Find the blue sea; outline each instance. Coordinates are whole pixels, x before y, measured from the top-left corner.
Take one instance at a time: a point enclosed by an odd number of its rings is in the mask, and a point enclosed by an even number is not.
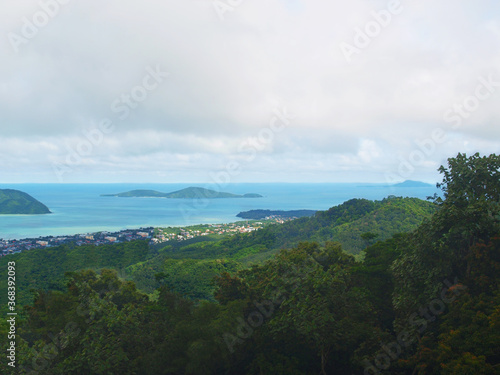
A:
[[[389,195],[424,198],[438,192],[435,187],[394,187],[381,184],[341,183],[310,184],[304,183],[267,183],[227,184],[223,188],[207,185],[183,184],[140,184],[124,183],[122,184],[1,184],[0,188],[9,188],[24,191],[48,206],[52,213],[47,215],[0,215],[0,238],[9,239],[36,238],[42,236],[55,236],[119,230],[154,226],[185,226],[203,223],[227,223],[240,220],[236,216],[239,212],[255,209],[287,210],[304,209],[325,210],[353,198],[364,198],[372,200],[381,200]],[[179,190],[191,186],[198,186],[236,194],[255,193],[261,194],[264,198],[192,199],[134,198],[102,197],[101,194],[112,194],[137,189],[149,189],[166,192]]]

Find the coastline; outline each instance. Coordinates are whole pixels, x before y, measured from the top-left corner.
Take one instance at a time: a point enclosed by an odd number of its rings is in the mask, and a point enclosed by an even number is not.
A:
[[[201,224],[231,223],[240,220],[236,215],[240,212],[262,209],[287,211],[307,209],[326,210],[353,198],[362,198],[370,200],[381,200],[389,195],[417,197],[423,199],[438,190],[434,188],[391,188],[381,185],[377,188],[366,189],[365,184],[355,183],[350,184],[344,183],[311,184],[307,183],[229,184],[225,189],[240,194],[250,191],[259,191],[265,197],[257,199],[238,198],[232,199],[215,199],[203,201],[188,199],[108,199],[99,196],[103,194],[124,191],[139,187],[170,191],[181,189],[190,184],[28,184],[12,186],[26,192],[43,202],[51,209],[52,215],[0,215],[0,237],[8,240],[54,236],[68,236],[80,233],[92,233],[102,231],[118,232],[117,231],[144,227],[180,227]]]
[[[70,243],[74,243],[78,246],[85,245],[94,245],[96,246],[114,244],[139,240],[147,240],[152,245],[169,241],[181,241],[195,238],[199,236],[216,235],[233,235],[236,233],[248,233],[259,229],[271,223],[281,223],[292,219],[271,218],[267,218],[263,220],[239,220],[235,222],[227,223],[222,223],[200,224],[189,226],[145,227],[130,229],[123,229],[115,232],[103,230],[89,233],[82,233],[70,235],[64,235],[40,237],[36,238],[12,239],[4,239],[0,238],[0,256],[5,256],[35,249],[50,248]],[[200,231],[201,227],[206,230]]]

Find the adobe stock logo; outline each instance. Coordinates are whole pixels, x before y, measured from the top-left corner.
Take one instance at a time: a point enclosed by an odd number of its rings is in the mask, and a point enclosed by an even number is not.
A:
[[[399,0],[390,0],[387,5],[387,8],[379,11],[372,11],[371,14],[373,19],[367,22],[362,29],[358,27],[354,28],[355,33],[352,44],[345,42],[341,42],[339,46],[348,63],[351,63],[353,54],[359,54],[371,44],[374,39],[380,35],[382,31],[390,25],[394,16],[401,14],[403,12],[403,8]]]
[[[456,277],[453,284],[447,279],[443,281],[443,287],[438,297],[432,300],[425,306],[420,306],[418,310],[412,313],[407,320],[407,328],[400,331],[394,336],[395,340],[389,343],[380,342],[381,350],[371,360],[365,359],[363,362],[365,375],[377,375],[390,368],[392,364],[396,362],[404,351],[412,346],[424,333],[428,329],[429,323],[436,321],[437,317],[444,313],[447,309],[447,305],[453,303],[468,287],[458,282]]]
[[[226,12],[232,12],[238,7],[242,4],[243,0],[213,0],[212,3],[213,7],[218,16],[221,21],[224,21]]]
[[[113,101],[111,105],[111,111],[116,114],[120,120],[125,120],[130,114],[132,110],[136,108],[149,97],[149,93],[157,89],[160,84],[169,76],[169,73],[162,71],[158,65],[155,69],[149,66],[145,70],[149,73],[144,76],[140,84],[131,89],[130,92],[124,93],[118,98]]]
[[[500,86],[500,82],[493,74],[489,74],[487,78],[483,76],[478,77],[474,90],[470,94],[460,101],[455,103],[446,110],[443,115],[443,120],[447,123],[451,125],[451,130],[457,131],[469,118],[473,117],[474,112],[478,111],[483,103],[498,95]],[[399,163],[397,169],[392,172],[385,173],[386,181],[391,184],[398,182],[402,179],[409,179],[418,166],[424,165],[425,162],[430,160],[431,156],[435,153],[439,145],[444,144],[448,138],[447,130],[440,128],[434,128],[430,136],[422,140],[415,140],[416,147],[409,153],[407,157],[398,156]]]
[[[62,5],[68,4],[71,0],[40,0],[39,5],[40,9],[33,14],[30,18],[26,17],[22,17],[22,25],[19,33],[9,32],[7,36],[12,47],[17,54],[19,51],[19,47],[22,45],[28,44],[31,40],[37,36],[41,29],[48,25],[51,19],[55,18],[59,13]]]
[[[63,182],[63,178],[65,174],[73,172],[76,167],[80,166],[92,161],[87,160],[99,146],[103,144],[104,138],[114,132],[116,128],[117,120],[111,117],[105,117],[96,123],[92,122],[89,127],[82,130],[82,136],[76,146],[66,145],[67,152],[63,160],[55,161],[51,165],[60,183]],[[121,121],[125,121],[130,116],[131,112],[139,106],[143,102],[150,97],[151,93],[159,87],[170,74],[162,70],[159,64],[155,67],[147,66],[145,69],[147,74],[145,74],[139,84],[135,86],[112,101],[110,108],[112,113]]]
[[[267,126],[260,129],[256,137],[251,137],[240,144],[237,151],[243,157],[243,161],[229,160],[221,170],[209,173],[211,181],[216,185],[215,190],[221,192],[222,188],[231,182],[234,177],[241,175],[243,167],[254,161],[258,154],[274,141],[276,135],[282,132],[291,122],[291,120],[295,119],[295,115],[289,112],[286,106],[279,108],[275,108]],[[200,209],[205,208],[210,204],[210,196],[206,196],[201,193],[199,197],[193,198],[190,205],[182,203],[179,207],[186,224],[190,223],[192,215],[200,211]],[[207,185],[206,189],[212,189],[211,185]]]
[[[482,76],[478,78],[478,83],[473,94],[468,96],[460,103],[455,103],[452,108],[451,108],[445,112],[443,117],[444,121],[452,124],[452,129],[456,130],[461,126],[464,120],[469,118],[471,114],[479,109],[481,103],[489,99],[497,90],[500,86],[500,81],[496,81],[491,73],[487,79]]]

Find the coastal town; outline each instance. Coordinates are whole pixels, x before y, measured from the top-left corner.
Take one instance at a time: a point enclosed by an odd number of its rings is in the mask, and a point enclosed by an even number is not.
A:
[[[152,245],[158,244],[170,241],[184,241],[193,239],[200,236],[230,236],[239,233],[250,233],[260,229],[269,224],[281,224],[287,220],[277,216],[270,216],[261,221],[250,221],[222,224],[203,224],[186,227],[175,227],[157,228],[151,227],[135,229],[127,229],[116,232],[111,232],[105,231],[93,233],[79,234],[63,236],[51,236],[34,238],[18,239],[4,239],[0,238],[0,256],[19,253],[25,251],[40,248],[56,247],[64,244],[73,243],[78,246],[87,245],[93,245],[97,246],[101,245],[127,242],[137,240],[147,240]]]
[[[157,228],[154,236],[151,241],[154,243],[160,243],[170,241],[180,241],[189,240],[201,236],[212,236],[233,235],[237,233],[249,233],[262,228],[265,224],[262,222],[256,221],[258,222],[242,222],[226,224],[207,224],[192,226],[185,228],[170,227],[166,228]],[[277,224],[284,221],[276,220]]]
[[[132,229],[124,230],[117,232],[108,232],[106,231],[94,233],[80,234],[65,236],[52,236],[14,240],[10,240],[0,239],[0,256],[18,253],[22,251],[30,250],[40,248],[54,247],[69,243],[73,243],[78,246],[85,245],[93,245],[97,246],[107,244],[126,242],[140,239],[147,240],[152,239],[154,232],[154,228],[150,227],[148,228]]]

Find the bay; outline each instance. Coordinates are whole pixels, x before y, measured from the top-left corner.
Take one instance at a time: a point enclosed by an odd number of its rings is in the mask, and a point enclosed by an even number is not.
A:
[[[390,195],[419,198],[423,199],[439,191],[434,187],[395,187],[382,184],[344,183],[317,183],[313,184],[301,183],[250,183],[228,184],[222,187],[205,184],[145,184],[124,183],[120,184],[2,184],[0,188],[9,188],[24,191],[48,206],[53,213],[48,215],[0,215],[0,238],[7,239],[36,238],[43,236],[69,235],[102,231],[117,231],[126,229],[155,226],[185,226],[204,223],[226,223],[242,220],[236,217],[239,212],[255,209],[288,210],[302,209],[325,210],[353,198],[364,198],[372,200],[380,200]],[[137,189],[149,189],[164,192],[173,192],[191,186],[198,186],[236,194],[255,193],[261,194],[264,198],[194,199],[134,198],[102,197],[101,194],[112,194]]]

